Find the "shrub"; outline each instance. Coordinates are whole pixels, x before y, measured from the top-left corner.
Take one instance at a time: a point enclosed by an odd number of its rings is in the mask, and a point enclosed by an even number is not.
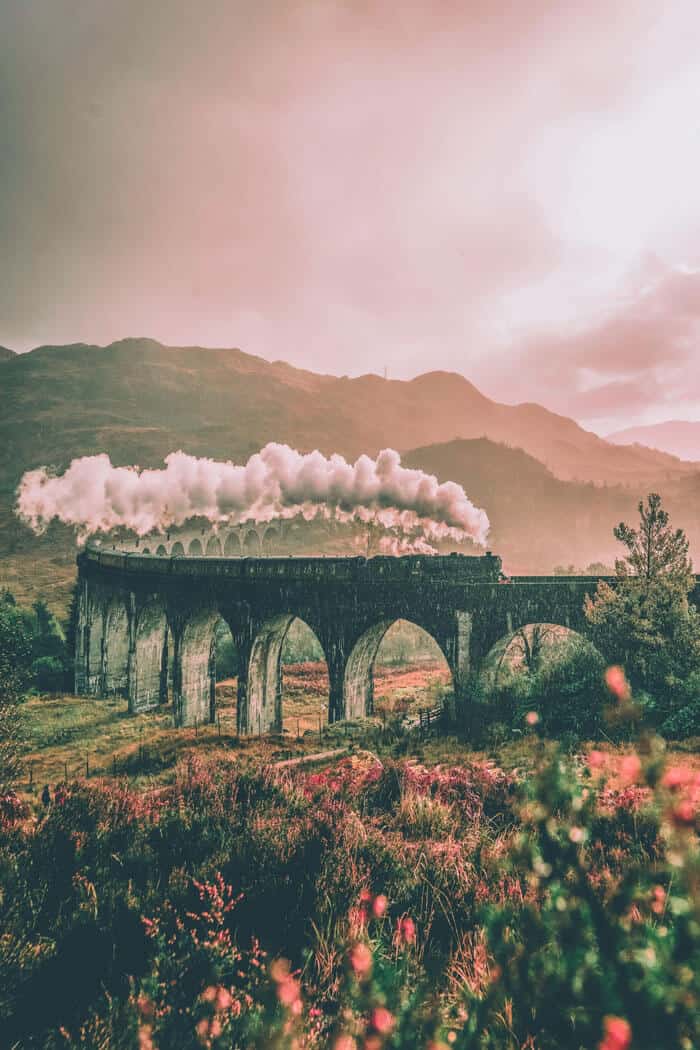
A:
[[[54,656],[42,656],[33,661],[31,667],[31,673],[35,688],[44,693],[57,692],[63,688],[65,679],[65,671],[63,663],[60,659]]]
[[[501,676],[501,683],[495,699],[495,710],[499,721],[507,719],[513,729],[521,730],[526,713],[533,710],[538,713],[542,728],[546,735],[557,737],[568,736],[574,740],[597,737],[602,726],[606,695],[603,677],[605,665],[601,656],[585,639],[574,637],[559,640],[548,647],[543,653],[534,669],[515,669]]]
[[[605,667],[603,659],[594,648],[581,639],[560,642],[549,659],[545,660],[535,677],[532,686],[532,698],[540,715],[543,733],[552,737],[570,734],[578,738],[594,738],[598,736],[603,723],[603,714],[606,698],[603,676]]]

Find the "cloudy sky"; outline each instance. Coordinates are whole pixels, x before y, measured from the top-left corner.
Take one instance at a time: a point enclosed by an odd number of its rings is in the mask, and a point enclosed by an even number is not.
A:
[[[631,423],[700,416],[700,9],[697,0],[512,0],[200,0],[4,0],[0,7],[0,343],[22,351],[42,343],[107,342],[129,335],[148,335],[169,343],[240,347],[261,356],[340,375],[387,369],[391,377],[409,377],[432,368],[457,369],[492,397],[506,401],[536,400],[601,432]]]

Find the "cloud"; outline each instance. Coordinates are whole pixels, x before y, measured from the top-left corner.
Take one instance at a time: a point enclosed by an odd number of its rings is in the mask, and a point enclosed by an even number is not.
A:
[[[695,46],[700,14],[692,0],[661,6],[651,0],[595,0],[584,7],[573,0],[536,0],[529,4],[435,4],[430,0],[360,4],[336,0],[210,0],[202,10],[183,0],[81,4],[73,0],[22,0],[5,6],[0,47],[0,237],[13,248],[4,261],[0,295],[0,342],[20,348],[55,342],[103,343],[140,333],[174,344],[234,346],[324,372],[357,374],[388,365],[391,376],[405,376],[434,367],[453,368],[488,387],[515,374],[520,342],[549,327],[553,354],[568,355],[572,371],[606,368],[610,350],[625,369],[625,352],[652,361],[666,331],[681,348],[683,332],[670,333],[672,318],[630,317],[615,300],[621,278],[652,251],[669,265],[694,261],[700,229],[700,139],[688,133],[700,100]],[[670,308],[684,316],[694,291],[677,283]],[[597,352],[585,342],[596,315],[601,334]],[[602,329],[613,316],[619,327],[604,343]],[[563,403],[555,368],[551,403]],[[524,378],[521,397],[534,393]]]
[[[646,277],[633,293],[629,287],[608,316],[576,333],[533,337],[517,355],[512,379],[500,385],[503,399],[524,400],[526,392],[559,410],[586,420],[628,415],[700,394],[700,384],[694,384],[692,377],[700,343],[700,271],[671,269],[656,265],[653,280]]]

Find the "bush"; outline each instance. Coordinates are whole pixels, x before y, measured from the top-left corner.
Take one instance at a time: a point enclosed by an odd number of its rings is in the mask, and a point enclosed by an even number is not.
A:
[[[682,708],[664,720],[661,725],[660,730],[663,736],[672,739],[682,739],[700,735],[700,701],[696,701]]]
[[[537,711],[544,734],[553,737],[568,737],[574,740],[597,738],[601,730],[606,696],[603,676],[605,665],[599,653],[582,638],[566,638],[550,645],[543,653],[534,670],[514,669],[501,677],[501,684],[496,696],[496,719],[500,722],[507,721],[513,729],[522,730],[524,716],[530,711]]]
[[[576,738],[596,738],[602,729],[604,708],[607,698],[603,679],[605,664],[600,654],[591,646],[580,639],[561,642],[535,675],[532,687],[532,697],[541,719],[543,732],[548,736],[557,737],[569,734]]]
[[[31,674],[36,689],[43,693],[57,692],[63,689],[65,684],[65,669],[62,661],[54,656],[42,656],[33,661],[31,667]]]
[[[4,602],[0,604],[0,676],[12,675],[21,683],[25,683],[29,677],[32,659],[32,639],[31,616],[13,603]]]
[[[0,674],[12,675],[19,689],[34,687],[43,692],[57,691],[65,687],[71,662],[68,654],[64,632],[44,602],[36,601],[31,610],[19,607],[8,591],[0,599]]]

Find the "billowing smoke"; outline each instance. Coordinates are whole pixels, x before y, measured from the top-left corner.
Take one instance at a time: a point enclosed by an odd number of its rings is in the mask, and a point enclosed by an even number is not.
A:
[[[309,519],[321,515],[345,522],[359,521],[384,533],[378,547],[388,553],[435,552],[431,544],[440,539],[471,540],[483,545],[490,525],[486,513],[472,504],[461,486],[453,482],[439,483],[434,476],[401,466],[399,453],[391,449],[382,450],[375,460],[362,454],[353,465],[336,453],[328,458],[318,451],[304,455],[285,445],[270,443],[241,465],[174,452],[166,457],[164,470],[113,466],[107,454],[74,459],[64,474],[55,477],[46,467],[24,473],[18,491],[17,514],[38,534],[55,519],[77,528],[80,538],[119,527],[129,529],[141,536],[178,526],[193,518],[206,518],[214,525],[301,515]]]

